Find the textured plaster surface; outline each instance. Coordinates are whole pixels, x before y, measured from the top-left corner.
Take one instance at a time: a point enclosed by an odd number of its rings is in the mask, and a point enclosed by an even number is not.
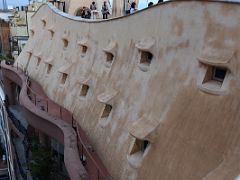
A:
[[[95,23],[63,17],[44,4],[33,17],[33,26],[34,34],[29,40],[16,62],[27,69],[31,77],[40,83],[50,98],[70,110],[78,120],[80,125],[86,132],[92,143],[111,175],[116,179],[153,179],[172,180],[213,179],[236,179],[240,173],[240,123],[239,118],[240,94],[239,71],[240,5],[236,3],[201,1],[174,1],[159,5],[129,16]],[[131,159],[136,160],[137,153],[130,157],[129,152],[135,138],[129,132],[135,127],[146,124],[148,120],[156,127],[148,127],[149,135],[143,134],[141,138],[151,136],[151,143],[143,155],[138,156],[138,166],[133,167]],[[213,84],[202,84],[208,66],[218,66],[227,68],[227,74],[221,88],[217,87]],[[153,54],[150,66],[140,63],[140,51],[147,51]],[[112,106],[111,112],[107,118],[100,118],[106,103]],[[82,84],[88,84],[89,90],[86,97],[80,97]],[[63,72],[67,74],[66,84],[61,84]],[[108,52],[114,56],[111,63],[106,60]],[[51,73],[47,74],[48,64],[52,65]],[[41,60],[39,66],[35,55],[40,56]],[[86,54],[82,52],[82,46],[87,46]],[[68,42],[65,48],[63,38]],[[135,125],[139,121],[141,125]],[[54,31],[53,36],[50,30]],[[135,128],[134,132],[138,132]]]

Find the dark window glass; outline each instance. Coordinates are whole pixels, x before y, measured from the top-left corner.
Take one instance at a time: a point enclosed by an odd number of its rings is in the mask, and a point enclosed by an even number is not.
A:
[[[224,79],[226,75],[226,69],[218,68],[214,68],[213,73],[213,80],[221,81],[221,83]]]

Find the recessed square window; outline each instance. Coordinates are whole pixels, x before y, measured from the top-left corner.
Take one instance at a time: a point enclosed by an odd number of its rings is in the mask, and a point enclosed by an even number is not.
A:
[[[30,32],[31,37],[33,37],[35,32],[33,32],[35,31],[31,29]]]
[[[43,27],[46,27],[46,20],[42,20]]]
[[[51,39],[52,40],[54,35],[54,31],[52,30],[48,30],[50,31]]]
[[[37,66],[39,66],[41,61],[41,58],[39,56],[37,59]]]
[[[27,60],[26,69],[25,67],[24,72],[27,68],[32,57],[32,53],[30,51],[29,56]]]
[[[65,84],[68,74],[64,73],[62,73],[61,84]]]
[[[142,64],[150,66],[153,56],[152,53],[151,53],[147,51],[140,51],[140,57],[141,55],[140,60],[140,64]]]
[[[135,139],[134,146],[133,144],[132,148],[130,152],[130,156],[131,155],[135,153],[139,153],[138,152],[144,153],[147,148],[149,144],[149,141],[145,140]]]
[[[231,71],[228,68],[224,67],[215,66],[210,64],[201,63],[200,65],[201,71],[199,71],[199,75],[200,75],[198,84],[198,88],[204,92],[214,95],[220,95],[226,93],[229,85],[229,76]]]
[[[63,40],[64,48],[67,48],[68,46],[68,40],[66,39],[61,39]]]
[[[221,88],[223,82],[227,73],[227,69],[226,68],[211,66],[207,66],[207,70],[203,81],[202,84],[206,85],[210,85],[212,87]]]
[[[85,84],[83,84],[80,92],[80,96],[81,96],[85,97],[87,95],[89,88],[89,86]]]
[[[47,74],[49,74],[51,72],[52,66],[51,64],[48,64],[47,69]]]
[[[32,56],[32,53],[29,53],[29,57],[28,60],[30,60]]]
[[[112,63],[114,58],[114,55],[112,53],[106,52],[106,60],[108,63]]]
[[[110,115],[112,108],[112,106],[108,104],[105,104],[105,106],[101,116],[101,118],[106,118]]]
[[[213,67],[212,78],[214,80],[221,82],[223,82],[226,75],[227,70],[223,68],[221,68]]]
[[[80,46],[82,47],[82,54],[86,54],[88,47],[84,45]]]

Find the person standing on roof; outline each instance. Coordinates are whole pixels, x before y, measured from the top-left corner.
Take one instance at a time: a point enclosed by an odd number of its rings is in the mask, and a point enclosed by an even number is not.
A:
[[[128,0],[125,6],[125,15],[130,14],[130,12],[131,4],[129,0]]]
[[[153,2],[149,2],[148,5],[148,7],[153,6],[155,4]]]
[[[130,14],[131,14],[137,11],[136,7],[136,3],[134,2],[132,2],[130,10]]]
[[[97,12],[97,7],[95,2],[93,1],[91,5],[90,4],[91,15],[92,19],[96,19],[98,11]]]
[[[109,11],[106,1],[104,1],[102,8],[103,19],[108,19],[108,14],[110,14]]]
[[[94,0],[90,6],[90,10],[97,10],[96,3],[95,4]]]

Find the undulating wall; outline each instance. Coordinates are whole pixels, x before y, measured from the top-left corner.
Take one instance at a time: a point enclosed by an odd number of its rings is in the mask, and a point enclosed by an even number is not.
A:
[[[98,154],[114,179],[153,179],[170,180],[209,179],[226,180],[235,179],[240,173],[240,81],[240,64],[239,60],[240,38],[240,5],[235,3],[214,2],[206,1],[174,1],[159,5],[129,16],[105,21],[91,22],[75,18],[65,17],[47,5],[42,6],[33,17],[33,24],[29,41],[15,64],[26,68],[32,78],[41,84],[49,97],[71,111],[87,134]],[[145,147],[139,148],[140,144]]]

